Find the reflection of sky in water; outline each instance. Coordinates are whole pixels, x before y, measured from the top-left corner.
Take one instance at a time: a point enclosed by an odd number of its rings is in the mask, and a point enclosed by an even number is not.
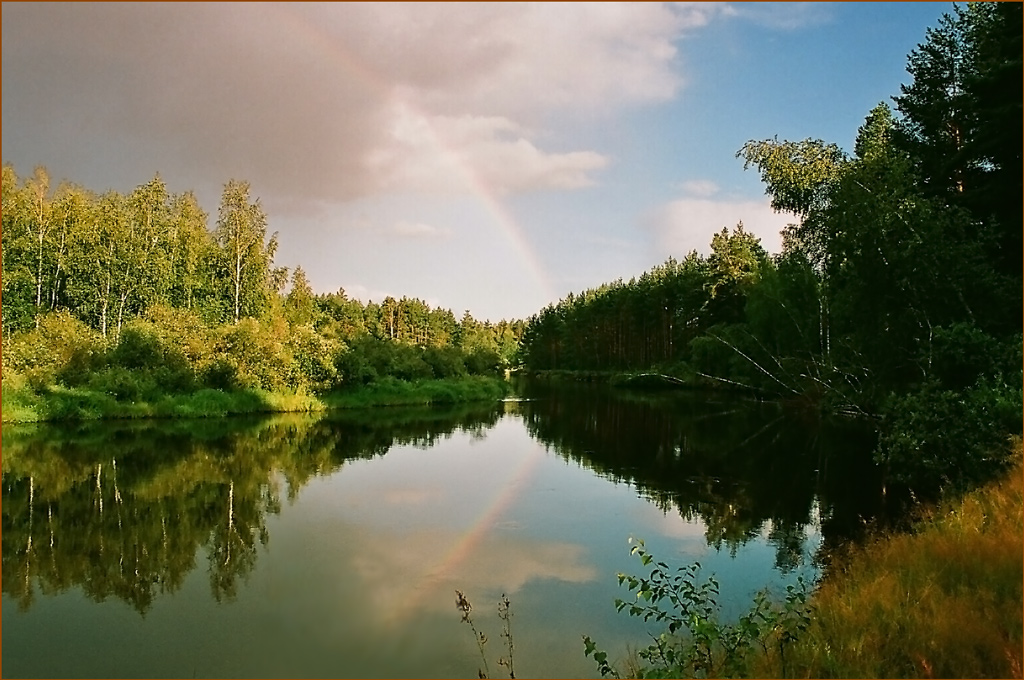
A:
[[[468,627],[460,623],[454,604],[454,589],[463,590],[474,604],[474,619],[490,638],[488,647],[492,676],[501,675],[495,663],[503,648],[495,604],[502,592],[512,599],[517,671],[520,676],[593,676],[596,667],[582,655],[581,634],[589,634],[614,655],[645,639],[642,624],[614,611],[613,598],[627,595],[616,583],[616,572],[640,573],[640,562],[629,555],[628,537],[643,537],[656,557],[679,567],[697,559],[721,580],[726,615],[740,614],[767,581],[783,582],[774,567],[775,549],[766,542],[768,526],[732,560],[727,549],[708,548],[703,523],[686,521],[675,511],[664,512],[642,498],[631,484],[613,482],[550,452],[530,437],[519,418],[505,417],[481,439],[459,432],[431,447],[395,446],[383,457],[348,461],[331,475],[312,478],[278,514],[266,518],[270,539],[234,602],[218,605],[210,598],[204,554],[174,597],[159,597],[144,619],[121,602],[92,603],[73,590],[56,597],[42,597],[26,614],[16,614],[5,596],[4,652],[44,640],[62,653],[35,668],[42,674],[228,676],[474,676],[480,660]],[[820,536],[810,527],[805,551],[816,548]]]
[[[359,617],[370,628],[418,638],[430,633],[420,629],[422,620],[455,620],[453,590],[461,589],[473,600],[478,624],[491,632],[491,654],[498,654],[500,641],[494,604],[503,591],[512,598],[522,674],[562,675],[593,672],[589,660],[581,658],[579,638],[584,632],[611,644],[618,634],[642,641],[642,626],[615,612],[611,601],[626,592],[616,587],[616,572],[641,570],[639,562],[628,555],[630,536],[642,537],[659,558],[681,566],[697,559],[721,580],[726,615],[740,614],[774,571],[775,550],[760,537],[741,549],[737,560],[707,545],[703,523],[684,520],[678,513],[661,511],[625,483],[613,483],[550,453],[528,436],[518,419],[504,418],[481,442],[459,434],[431,449],[396,446],[381,459],[348,462],[341,472],[307,485],[291,512],[285,512],[270,532],[276,536],[284,528],[292,541],[313,545],[316,552],[331,554],[341,581],[353,581],[341,608],[364,607]],[[470,676],[476,662],[471,653],[467,661]],[[739,596],[735,603],[725,602],[732,592]],[[471,643],[468,628],[461,637]]]

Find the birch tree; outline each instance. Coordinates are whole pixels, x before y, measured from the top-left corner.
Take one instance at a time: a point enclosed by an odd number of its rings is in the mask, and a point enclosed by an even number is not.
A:
[[[227,270],[233,320],[236,324],[242,316],[256,316],[267,303],[270,291],[276,289],[281,272],[273,270],[272,263],[277,246],[277,233],[266,239],[267,219],[258,201],[250,202],[250,184],[244,181],[231,180],[225,185],[220,206],[215,238]]]

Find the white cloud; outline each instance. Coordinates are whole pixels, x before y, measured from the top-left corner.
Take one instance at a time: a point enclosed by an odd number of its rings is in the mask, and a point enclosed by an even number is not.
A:
[[[501,194],[548,189],[574,189],[594,184],[591,173],[606,166],[609,159],[590,150],[561,153],[544,152],[527,139],[528,131],[510,119],[498,116],[430,116],[418,113],[405,106],[398,106],[394,112],[389,145],[379,147],[370,155],[369,164],[383,187],[392,191],[416,191],[434,193],[494,193]]]
[[[767,201],[743,201],[713,200],[701,198],[683,198],[664,205],[649,218],[648,225],[653,234],[658,258],[673,256],[678,258],[693,250],[706,254],[710,252],[711,236],[726,226],[731,230],[741,221],[746,231],[760,237],[762,246],[769,252],[778,252],[781,248],[781,231],[787,224],[795,221],[795,215],[774,212]]]
[[[782,2],[748,3],[732,3],[723,8],[723,15],[740,18],[768,28],[786,31],[792,31],[820,25],[831,21],[833,11],[826,3],[814,2]]]
[[[709,180],[693,180],[684,182],[682,186],[684,193],[696,197],[706,198],[715,195],[719,190],[718,185]]]

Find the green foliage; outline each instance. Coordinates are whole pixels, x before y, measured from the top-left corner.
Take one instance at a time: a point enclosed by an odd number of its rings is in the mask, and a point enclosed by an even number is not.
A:
[[[995,471],[982,451],[1007,434],[1020,429],[1019,420],[1001,416],[1019,402],[1021,363],[1000,358],[1019,353],[1023,283],[1021,261],[1021,6],[977,3],[954,9],[909,57],[910,82],[895,99],[897,115],[883,102],[871,110],[858,131],[852,157],[825,141],[749,141],[737,153],[747,167],[757,167],[775,209],[794,213],[795,222],[783,232],[783,253],[770,259],[741,227],[714,234],[708,259],[692,253],[681,263],[673,259],[626,283],[619,281],[567,297],[532,316],[522,338],[521,359],[528,370],[675,372],[691,384],[750,389],[833,413],[863,416],[882,423],[879,456],[898,479],[925,487],[974,482]],[[971,423],[963,429],[948,423],[959,416]]]
[[[476,347],[463,359],[469,373],[475,375],[494,375],[500,370],[501,364],[501,357],[495,350],[485,347]]]
[[[918,360],[933,377],[941,384],[952,390],[963,390],[973,385],[984,375],[993,375],[1004,368],[999,359],[1001,348],[997,340],[971,323],[959,322],[947,326],[938,327],[934,329],[931,341]]]
[[[967,487],[992,478],[1010,464],[1008,435],[1021,432],[1021,413],[1024,408],[1019,372],[1013,385],[991,379],[982,379],[974,387],[958,391],[943,389],[938,382],[928,382],[912,393],[892,397],[884,410],[876,459],[885,466],[894,479],[929,494],[945,486]]]
[[[768,660],[779,663],[783,677],[787,672],[786,652],[811,623],[807,586],[802,579],[787,588],[785,600],[781,606],[772,605],[766,591],[759,592],[751,609],[733,625],[719,621],[719,584],[713,576],[701,582],[699,562],[672,571],[667,563],[656,561],[640,539],[630,550],[650,572],[646,578],[619,573],[618,581],[634,595],[630,600],[615,599],[616,610],[658,625],[663,630],[652,637],[652,643],[638,652],[642,665],[636,671],[636,677],[649,678],[710,677],[748,677],[755,664]],[[602,676],[621,677],[590,636],[583,636],[585,656],[593,656]]]
[[[136,372],[120,366],[113,366],[90,373],[86,387],[93,392],[106,394],[118,401],[136,402],[154,396],[157,390],[157,384],[153,376],[147,372]]]
[[[709,278],[706,285],[710,298],[707,313],[708,323],[737,322],[742,320],[745,303],[750,289],[755,283],[760,268],[766,264],[767,255],[760,244],[760,239],[745,231],[740,222],[731,235],[726,227],[713,236],[711,242],[711,254],[708,260]]]
[[[467,313],[460,325],[450,310],[432,309],[422,300],[388,298],[382,306],[348,299],[343,290],[331,295],[316,296],[301,266],[294,270],[288,295],[281,295],[287,272],[273,265],[277,235],[267,235],[267,217],[245,181],[227,182],[213,231],[193,194],[171,195],[159,175],[125,195],[110,191],[100,196],[68,183],[52,190],[46,169],[38,166],[30,177],[19,178],[11,164],[3,166],[3,347],[7,411],[3,418],[25,420],[202,413],[204,402],[215,412],[301,407],[319,403],[309,395],[384,381],[386,390],[417,393],[413,400],[456,401],[476,394],[441,382],[425,397],[404,382],[495,374],[516,356],[522,322],[478,322]],[[242,403],[221,404],[220,391],[237,392]],[[252,404],[239,395],[259,395]]]
[[[285,282],[286,271],[273,268],[273,260],[277,246],[276,233],[267,239],[267,218],[258,200],[250,202],[250,186],[248,182],[231,180],[224,187],[214,236],[219,249],[218,257],[224,283],[223,292],[229,303],[236,324],[243,316],[260,317],[269,306],[271,298]]]
[[[314,324],[317,319],[317,313],[315,297],[304,271],[301,266],[296,268],[293,274],[291,288],[284,301],[285,315],[290,324],[297,325]]]
[[[279,391],[288,387],[288,379],[291,374],[290,357],[284,350],[286,327],[282,325],[263,325],[251,317],[221,328],[215,343],[216,356],[233,371],[233,384],[242,389],[261,389],[269,391]],[[222,368],[225,373],[229,370]]]
[[[468,371],[463,353],[452,347],[427,347],[423,353],[423,359],[430,367],[435,378],[441,378],[458,377],[466,375]]]
[[[377,406],[440,404],[473,401],[495,401],[507,395],[511,388],[506,381],[486,376],[468,376],[459,378],[405,382],[388,376],[358,389],[345,389],[323,395],[320,400],[331,408],[355,408]]]
[[[290,383],[300,385],[318,393],[328,391],[337,387],[342,383],[334,359],[343,350],[345,345],[337,341],[330,340],[315,332],[310,326],[304,325],[292,328],[286,345],[292,356],[292,368],[293,374]]]
[[[64,373],[79,375],[91,365],[95,357],[106,349],[101,337],[66,311],[40,316],[37,327],[27,332],[5,337],[4,358],[4,369],[21,373],[34,389],[42,389],[57,382]]]
[[[800,142],[780,141],[776,138],[770,140],[748,141],[735,155],[744,159],[744,170],[752,166],[757,167],[766,186],[766,191],[772,198],[771,206],[776,210],[795,213],[802,216],[822,207],[827,203],[827,192],[844,170],[846,156],[837,145],[818,140],[805,140]]]
[[[1,399],[0,408],[4,422],[36,422],[44,418],[41,409],[41,399],[29,385],[26,377],[5,367],[0,388]]]

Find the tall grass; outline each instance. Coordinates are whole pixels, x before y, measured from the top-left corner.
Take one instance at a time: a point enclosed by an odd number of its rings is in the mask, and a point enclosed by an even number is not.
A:
[[[1017,464],[1003,478],[957,499],[947,501],[924,514],[912,533],[883,536],[836,558],[813,599],[815,607],[813,623],[792,650],[792,666],[808,677],[1021,677],[1024,598],[1024,524],[1023,520],[1021,446],[1017,441]]]

